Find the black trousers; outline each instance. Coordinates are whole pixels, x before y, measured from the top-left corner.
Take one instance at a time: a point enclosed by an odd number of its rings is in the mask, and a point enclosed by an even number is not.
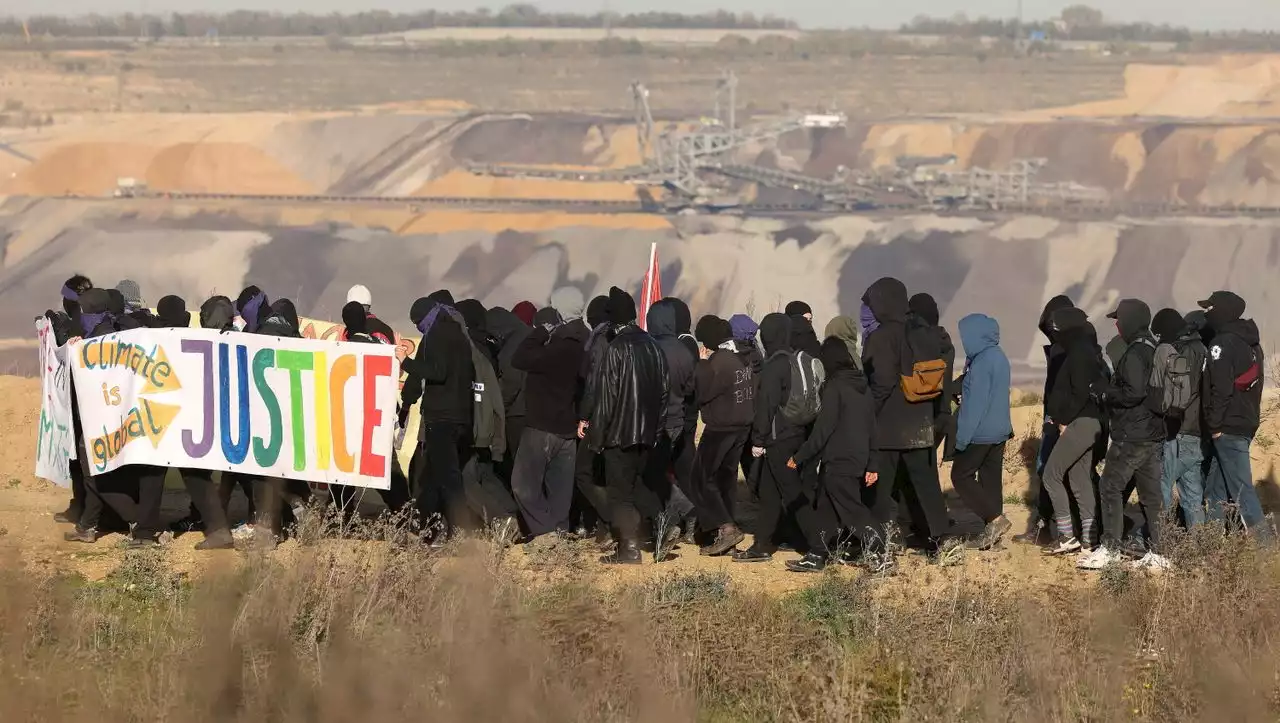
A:
[[[391,514],[399,514],[411,499],[408,481],[397,456],[393,453],[389,490],[376,490]],[[330,484],[329,491],[333,502],[341,510],[344,517],[358,513],[358,501],[364,488],[353,486]]]
[[[888,489],[877,489],[887,479],[882,475],[878,483],[870,488],[865,485],[865,477],[853,471],[830,465],[823,465],[820,471],[813,516],[801,523],[810,551],[822,554],[846,550],[853,544],[868,550],[882,550],[886,541],[886,534],[883,520],[892,518],[892,496]]]
[[[1006,443],[997,444],[970,444],[965,450],[957,452],[951,472],[952,484],[966,505],[985,523],[989,523],[1003,515],[1003,465]]]
[[[609,495],[606,489],[606,481],[602,455],[592,450],[586,440],[579,440],[575,461],[575,486],[587,503],[597,516],[607,524],[612,523],[612,514]]]
[[[221,503],[218,486],[213,481],[213,471],[203,469],[185,468],[179,470],[193,507],[203,523],[206,536],[222,531],[229,531],[229,524],[225,506]]]
[[[491,451],[487,449],[474,449],[463,469],[463,481],[466,500],[473,517],[486,524],[492,521],[517,516],[520,511],[508,485],[499,478],[498,471],[499,462],[494,461]]]
[[[438,515],[443,519],[447,531],[466,529],[472,525],[471,511],[468,506],[462,471],[472,454],[470,425],[446,422],[432,422],[423,426],[421,446],[423,457],[418,469],[419,477],[415,482],[417,503],[422,524],[430,526],[433,518]]]
[[[675,485],[679,487],[686,497],[692,498],[692,480],[696,449],[695,443],[697,431],[695,426],[685,428],[682,435],[674,442],[672,452],[671,467]]]
[[[799,469],[789,469],[787,462],[803,444],[804,438],[778,440],[766,450],[766,454],[760,459],[758,492],[759,504],[753,547],[759,551],[773,553],[784,540],[787,532],[796,528],[801,530],[807,542],[818,525],[812,496],[813,490],[807,489]]]
[[[876,504],[868,505],[882,510],[890,516],[880,519],[885,525],[897,517],[897,505],[904,505],[914,531],[924,537],[935,539],[946,535],[950,529],[947,508],[941,491],[934,447],[924,449],[902,450],[880,450],[880,481],[872,487]]]
[[[668,510],[674,487],[672,480],[672,464],[679,440],[672,437],[669,433],[661,432],[646,461],[643,489],[637,490],[637,507],[643,517],[655,521]],[[680,520],[665,520],[665,524],[678,524]]]
[[[613,526],[619,539],[624,542],[638,542],[641,514],[636,505],[637,491],[644,486],[644,474],[650,448],[636,446],[627,448],[607,448],[602,454],[608,499]]]
[[[738,484],[738,472],[743,448],[749,434],[749,429],[705,430],[695,453],[692,483],[691,498],[696,507],[699,525],[704,532],[711,532],[724,525],[735,523],[736,496]]]
[[[504,457],[496,466],[496,470],[499,477],[509,490],[512,489],[515,464],[518,457],[519,450],[523,443],[523,437],[526,427],[526,418],[522,416],[515,417],[507,416],[505,426],[506,442],[507,448]]]
[[[1124,531],[1124,507],[1131,479],[1137,490],[1141,514],[1145,520],[1147,533],[1152,549],[1158,549],[1160,541],[1160,518],[1163,508],[1162,478],[1163,474],[1163,442],[1125,442],[1113,441],[1108,451],[1100,488],[1102,512],[1102,540],[1104,545],[1115,550]]]
[[[943,448],[943,460],[952,460],[956,454],[955,441],[957,422],[956,416],[949,412],[935,416],[933,428],[934,428],[935,449]]]
[[[127,465],[104,475],[86,478],[86,506],[79,525],[80,529],[98,529],[108,507],[123,521],[135,525],[133,536],[138,539],[154,539],[161,531],[161,508],[163,499],[164,479],[168,468],[145,465]]]
[[[230,501],[235,488],[239,486],[248,503],[248,514],[246,519],[251,522],[255,522],[263,494],[261,481],[255,479],[249,475],[237,473],[223,472],[219,484],[218,491],[221,507],[225,513],[229,508]]]

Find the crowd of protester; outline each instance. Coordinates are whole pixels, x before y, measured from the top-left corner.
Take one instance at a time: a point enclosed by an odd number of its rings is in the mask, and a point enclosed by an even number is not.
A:
[[[1003,472],[1011,438],[1010,367],[993,317],[974,313],[958,321],[959,351],[928,294],[910,295],[901,280],[883,277],[866,289],[858,315],[832,318],[819,339],[810,306],[798,300],[756,322],[747,315],[693,317],[684,301],[665,297],[646,311],[643,326],[633,297],[617,287],[587,303],[578,288],[562,287],[541,307],[525,301],[508,311],[438,291],[413,303],[407,315],[422,337],[411,357],[397,346],[403,374],[399,428],[417,404],[421,419],[407,475],[396,462],[390,490],[380,492],[389,510],[408,513],[429,545],[481,530],[496,531],[503,544],[548,545],[570,536],[595,539],[608,564],[639,564],[647,550],[660,562],[677,544],[742,563],[769,563],[782,548],[802,553],[785,566],[795,572],[818,572],[834,561],[890,575],[905,548],[919,549],[941,561],[958,549],[992,550],[1013,527],[1004,513]],[[1063,295],[1050,300],[1041,318],[1045,354],[1044,421],[1027,529],[1013,540],[1041,546],[1047,555],[1077,554],[1080,568],[1098,570],[1126,556],[1148,568],[1165,568],[1160,524],[1176,490],[1185,525],[1240,523],[1258,535],[1267,535],[1251,472],[1249,448],[1259,425],[1265,366],[1257,329],[1239,295],[1217,290],[1188,315],[1125,298],[1111,314],[1119,334],[1104,352],[1088,316]],[[99,476],[87,475],[83,455],[72,465],[73,499],[57,520],[74,525],[66,540],[91,544],[109,530],[128,530],[131,547],[158,545],[166,468],[130,465]],[[177,528],[204,530],[200,550],[234,546],[227,507],[236,486],[249,498],[251,527],[277,540],[307,508],[311,487],[298,481],[182,469],[193,509]],[[77,275],[62,287],[62,310],[47,312],[60,344],[137,328],[189,327],[192,318],[183,299],[166,295],[151,310],[132,280],[106,290]],[[216,295],[199,306],[199,326],[279,337],[301,337],[295,305],[250,285],[234,299]],[[342,312],[344,341],[395,345],[395,332],[374,314],[369,289],[355,285]],[[939,456],[950,463],[951,486],[984,527],[972,536],[958,536],[940,480]],[[325,495],[347,515],[356,512],[358,489],[330,485]],[[749,525],[738,503],[747,493],[757,502]]]

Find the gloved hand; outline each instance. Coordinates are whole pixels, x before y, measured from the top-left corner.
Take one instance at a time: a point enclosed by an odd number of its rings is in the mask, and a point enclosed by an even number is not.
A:
[[[766,451],[764,447],[753,446],[751,449],[751,453],[754,458],[759,458],[765,455]]]

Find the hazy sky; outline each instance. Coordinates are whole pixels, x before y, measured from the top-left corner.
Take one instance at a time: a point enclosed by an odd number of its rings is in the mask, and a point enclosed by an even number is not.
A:
[[[805,27],[896,26],[919,14],[948,16],[962,11],[974,17],[982,15],[1009,17],[1015,15],[1019,0],[785,0],[543,0],[532,3],[547,11],[596,11],[607,5],[614,11],[671,10],[694,12],[726,8],[741,12],[772,13],[796,19]],[[2,0],[0,14],[32,14],[55,10],[61,14],[182,11],[237,8],[291,12],[301,10],[319,13],[368,9],[394,10],[500,8],[509,1],[479,2],[472,0],[55,0]],[[1244,28],[1280,30],[1280,0],[1085,0],[1114,20],[1165,23],[1203,29],[1229,29]],[[1053,17],[1073,0],[1023,0],[1024,17],[1033,19]]]

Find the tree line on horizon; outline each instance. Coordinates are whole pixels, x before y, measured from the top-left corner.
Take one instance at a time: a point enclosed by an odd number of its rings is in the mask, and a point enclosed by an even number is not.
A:
[[[605,27],[630,28],[747,30],[790,30],[798,27],[794,21],[767,14],[739,13],[722,10],[698,14],[663,12],[617,13],[547,13],[530,4],[513,4],[496,11],[486,8],[470,11],[447,12],[434,10],[406,13],[377,10],[348,14],[277,13],[241,10],[224,13],[193,12],[162,15],[140,15],[136,14],[68,16],[38,15],[27,19],[27,28],[33,36],[74,37],[200,37],[212,34],[239,37],[291,37],[358,36],[437,28],[601,28]],[[11,17],[0,19],[0,35],[23,35],[22,19]]]

